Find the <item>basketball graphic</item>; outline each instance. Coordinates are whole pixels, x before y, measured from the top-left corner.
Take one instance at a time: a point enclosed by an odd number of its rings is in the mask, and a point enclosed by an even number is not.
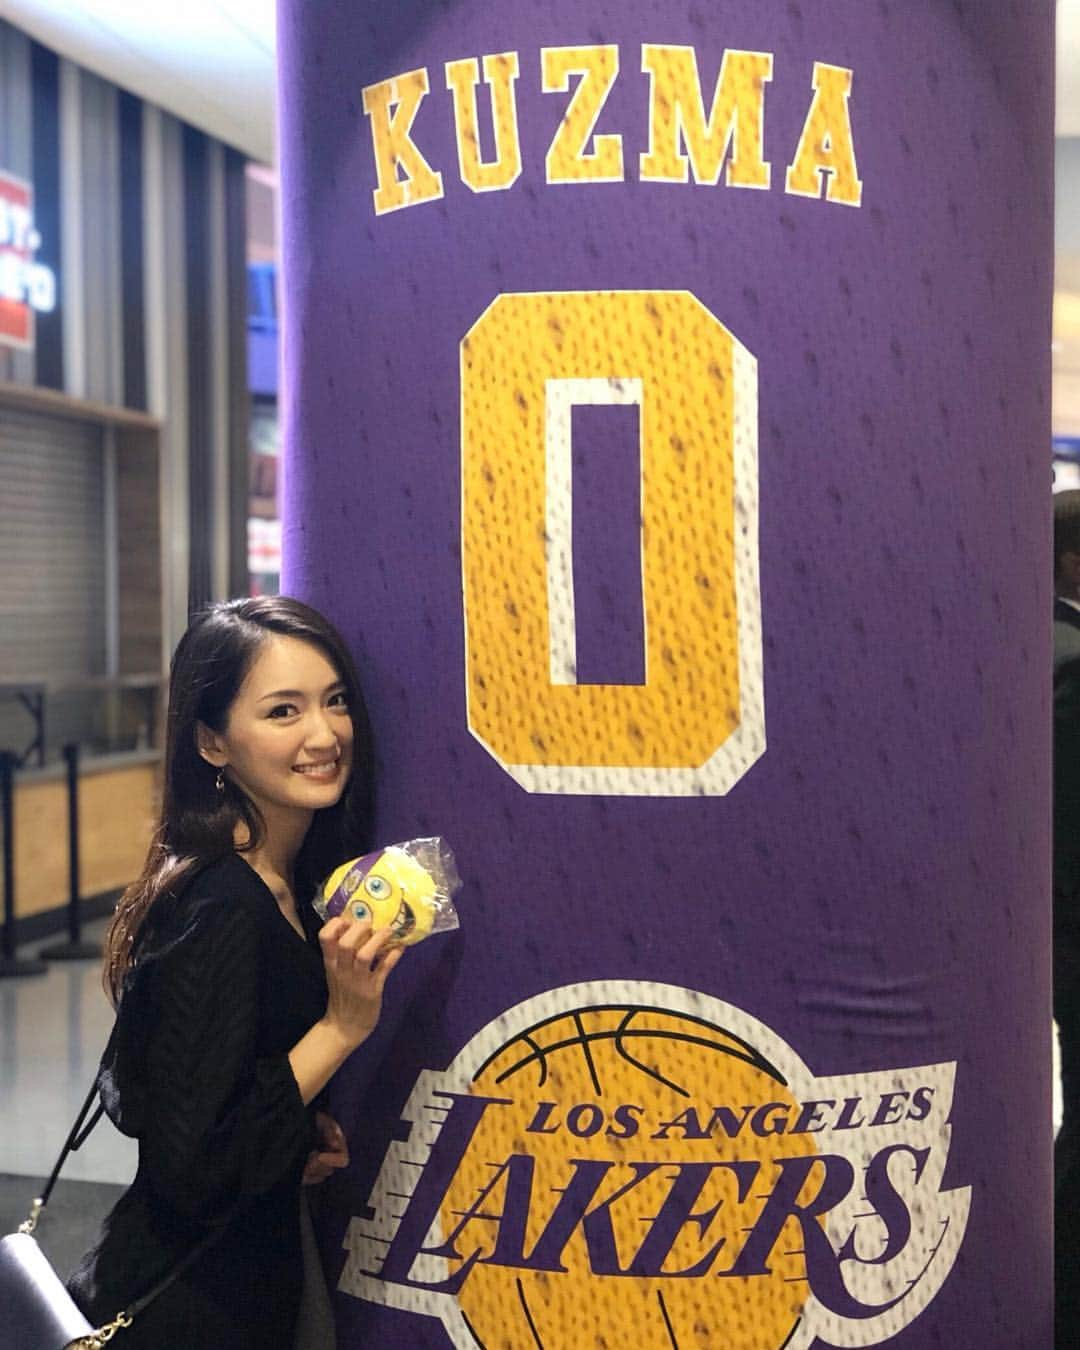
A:
[[[642,1350],[724,1346],[737,1350],[804,1350],[820,1335],[836,1346],[870,1346],[890,1338],[929,1303],[952,1266],[965,1230],[971,1192],[943,1189],[955,1065],[947,1064],[832,1078],[815,1077],[776,1033],[740,1009],[693,990],[654,983],[613,981],[555,989],[510,1009],[474,1037],[445,1072],[421,1072],[403,1113],[408,1136],[390,1144],[368,1205],[375,1218],[352,1219],[344,1244],[350,1253],[338,1287],[364,1300],[440,1317],[455,1347],[515,1350],[599,1350],[624,1344],[630,1332]]]
[[[779,1073],[754,1047],[708,1021],[657,1009],[615,1005],[574,1009],[531,1026],[491,1057],[474,1079],[474,1090],[489,1096],[514,1096],[515,1108],[486,1113],[441,1208],[443,1231],[450,1235],[482,1195],[485,1211],[505,1209],[509,1179],[493,1176],[489,1160],[508,1158],[533,1129],[551,1132],[536,1135],[525,1248],[534,1252],[568,1191],[582,1177],[603,1237],[580,1225],[552,1258],[563,1271],[480,1268],[459,1295],[462,1311],[482,1345],[561,1350],[619,1344],[623,1330],[633,1324],[637,1346],[716,1347],[720,1342],[734,1350],[779,1350],[798,1322],[807,1293],[799,1227],[792,1219],[785,1225],[766,1278],[717,1280],[714,1267],[729,1265],[771,1188],[775,1136],[766,1134],[734,1149],[722,1126],[689,1114],[698,1102],[775,1104],[777,1114],[797,1115],[798,1106]],[[696,1193],[683,1227],[674,1233],[661,1231],[665,1202],[673,1192],[671,1163],[683,1168],[675,1182]],[[751,1161],[759,1163],[767,1185],[754,1185],[754,1197],[740,1205],[739,1192]],[[596,1275],[595,1264],[607,1257],[619,1274]],[[796,1139],[796,1152],[813,1153],[813,1135]],[[743,1177],[722,1164],[738,1157]],[[485,1223],[478,1218],[465,1228],[481,1234]],[[545,1112],[536,1105],[544,1100],[560,1104]]]

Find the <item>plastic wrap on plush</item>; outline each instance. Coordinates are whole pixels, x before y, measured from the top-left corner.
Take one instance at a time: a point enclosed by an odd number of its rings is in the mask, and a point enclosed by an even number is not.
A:
[[[431,934],[456,929],[460,924],[453,898],[462,885],[452,850],[440,836],[408,840],[344,862],[324,881],[314,902],[315,910],[324,920],[343,915],[357,922],[370,922],[375,930],[392,927],[402,945],[414,945]]]

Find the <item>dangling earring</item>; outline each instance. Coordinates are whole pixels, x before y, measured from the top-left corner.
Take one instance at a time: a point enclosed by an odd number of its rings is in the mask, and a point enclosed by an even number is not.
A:
[[[223,794],[225,790],[225,786],[224,767],[220,767],[215,780],[215,786],[216,790],[219,794]]]

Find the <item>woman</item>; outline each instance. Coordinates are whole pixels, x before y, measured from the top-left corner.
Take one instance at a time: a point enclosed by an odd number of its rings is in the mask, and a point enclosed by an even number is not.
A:
[[[316,885],[335,865],[369,847],[372,765],[370,734],[355,670],[339,634],[318,613],[293,599],[261,598],[217,604],[195,620],[177,647],[172,666],[161,818],[142,874],[120,901],[108,935],[105,980],[119,1016],[98,1077],[103,1103],[114,1124],[139,1140],[139,1169],[71,1283],[71,1292],[95,1325],[110,1321],[209,1240],[210,1245],[118,1336],[118,1346],[189,1349],[293,1346],[304,1284],[300,1183],[319,1181],[348,1160],[341,1128],[317,1108],[319,1095],[341,1064],[371,1033],[379,1017],[383,988],[402,951],[388,945],[389,933],[336,918],[322,928],[309,903]]]

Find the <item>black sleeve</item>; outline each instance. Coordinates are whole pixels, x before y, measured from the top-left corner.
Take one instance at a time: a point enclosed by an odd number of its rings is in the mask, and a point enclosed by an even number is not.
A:
[[[311,1124],[286,1055],[257,1059],[260,948],[258,924],[242,902],[213,900],[200,904],[181,938],[157,961],[153,984],[154,1027],[147,1039],[145,1096],[146,1110],[140,1165],[154,1191],[173,1209],[192,1218],[211,1219],[229,1210],[242,1197],[263,1193],[293,1173],[298,1179],[312,1140]]]

